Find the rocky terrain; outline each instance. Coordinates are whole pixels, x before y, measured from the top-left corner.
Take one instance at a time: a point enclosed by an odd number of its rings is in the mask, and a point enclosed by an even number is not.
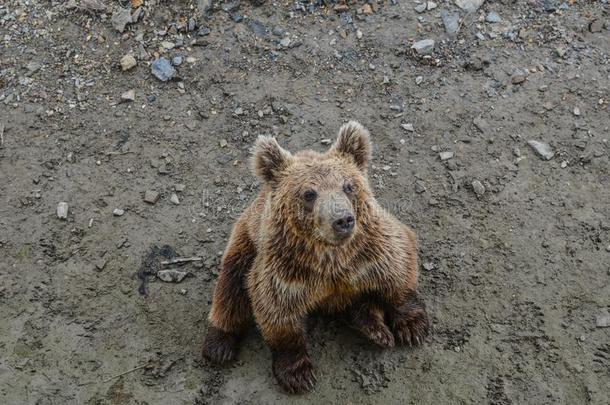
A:
[[[336,2],[329,0],[303,1],[5,0],[0,3],[0,329],[0,404],[255,404],[280,403],[361,404],[608,404],[610,382],[610,6],[607,0],[471,0]],[[380,202],[417,231],[420,243],[421,287],[434,323],[434,333],[421,349],[379,351],[336,320],[321,320],[310,339],[310,351],[319,368],[319,383],[312,393],[292,398],[280,392],[272,377],[269,351],[253,328],[233,366],[218,369],[200,360],[200,349],[220,257],[235,219],[261,186],[248,169],[249,148],[258,134],[272,134],[288,149],[325,149],[342,122],[357,119],[370,129],[375,147],[370,181]]]

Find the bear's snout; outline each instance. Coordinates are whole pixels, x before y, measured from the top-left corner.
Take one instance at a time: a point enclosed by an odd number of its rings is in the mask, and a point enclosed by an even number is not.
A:
[[[355,222],[355,219],[352,213],[348,212],[344,212],[339,214],[335,220],[333,221],[332,226],[336,233],[342,236],[348,236],[353,230]]]

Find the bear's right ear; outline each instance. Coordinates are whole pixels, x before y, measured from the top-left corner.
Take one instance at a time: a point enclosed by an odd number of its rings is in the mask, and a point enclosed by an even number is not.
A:
[[[280,146],[274,137],[260,135],[256,141],[253,150],[253,154],[252,163],[255,174],[263,180],[270,183],[274,182],[280,174],[289,164],[292,157],[291,153]]]
[[[343,155],[350,156],[354,162],[362,171],[366,171],[371,155],[371,148],[370,135],[367,129],[365,128],[359,123],[355,121],[351,121],[342,126],[339,131],[338,138],[330,149],[330,153],[337,153]]]

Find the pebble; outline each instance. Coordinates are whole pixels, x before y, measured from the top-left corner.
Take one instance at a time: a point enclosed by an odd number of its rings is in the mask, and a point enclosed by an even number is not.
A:
[[[173,78],[176,73],[176,69],[171,65],[170,61],[163,57],[161,57],[154,61],[151,65],[151,73],[158,79],[165,82]]]
[[[516,85],[517,84],[522,84],[526,79],[526,74],[521,71],[516,71],[511,77],[511,83]]]
[[[604,25],[604,21],[601,19],[594,19],[589,25],[589,31],[592,33],[598,33],[602,31]]]
[[[606,310],[604,310],[601,314],[597,316],[596,321],[596,326],[599,328],[605,328],[610,327],[610,313]]]
[[[414,43],[411,48],[415,50],[419,55],[425,55],[429,54],[434,50],[435,42],[433,39],[423,39],[425,40],[421,40]]]
[[[431,1],[427,2],[427,10],[429,11],[434,9],[437,8],[437,4],[434,2]]]
[[[57,217],[60,219],[67,219],[68,215],[68,212],[69,208],[68,203],[64,202],[59,202],[57,206]]]
[[[123,33],[126,27],[126,25],[131,23],[132,19],[131,14],[129,9],[123,8],[122,7],[115,10],[111,18],[111,23],[114,29],[115,29],[121,33]]]
[[[439,156],[442,162],[450,159],[454,157],[454,152],[450,151],[439,152]]]
[[[485,0],[455,0],[455,4],[460,8],[465,11],[469,13],[475,12],[477,10],[481,7]]]
[[[562,167],[560,168],[566,168],[568,165],[568,161],[564,161],[566,160],[562,161],[560,166]]]
[[[170,200],[173,204],[178,205],[180,204],[180,201],[178,195],[174,193],[172,193],[170,197]]]
[[[486,17],[486,21],[489,23],[498,23],[502,21],[501,18],[498,13],[494,11],[490,11],[487,15]]]
[[[443,22],[445,29],[446,33],[450,35],[450,36],[454,36],[459,30],[459,13],[451,13],[445,10],[441,10],[441,18]]]
[[[356,34],[357,39],[361,39],[363,36],[363,35],[362,31],[358,30],[357,29]]]
[[[227,147],[228,146],[228,142],[224,139],[221,139],[219,143],[220,147],[223,148]]]
[[[540,158],[544,160],[548,160],[552,159],[554,155],[554,151],[552,149],[549,144],[542,142],[534,140],[529,140],[528,145],[538,154]]]
[[[176,66],[180,66],[181,65],[183,61],[183,57],[181,56],[176,56],[172,58],[172,65]]]
[[[282,47],[289,47],[291,42],[290,38],[287,37],[280,40],[279,43]]]
[[[182,281],[189,273],[176,270],[173,269],[161,270],[157,272],[156,277],[165,282],[172,282],[177,283]]]
[[[135,100],[135,90],[132,89],[125,92],[121,95],[121,101],[126,102],[130,102]]]
[[[320,143],[323,145],[331,145],[332,143],[332,139],[326,138],[321,140],[320,139]]]
[[[423,3],[416,5],[414,8],[416,12],[421,13],[425,12],[427,8],[427,4],[426,3]]]
[[[580,116],[581,114],[581,112],[579,108],[578,107],[574,107],[573,112],[574,115],[576,116]]]
[[[118,208],[113,210],[113,215],[116,216],[120,216],[124,215],[125,211],[122,209],[118,209]]]
[[[405,123],[400,125],[403,129],[409,132],[414,132],[414,127],[412,123]]]
[[[186,189],[186,185],[181,183],[174,185],[174,190],[178,192],[182,192]]]
[[[120,62],[122,70],[126,71],[136,66],[137,62],[135,58],[132,54],[128,54],[124,56],[123,57]]]
[[[484,134],[490,132],[491,128],[490,124],[484,119],[480,117],[478,117],[473,120],[474,125]]]
[[[471,184],[476,195],[479,197],[483,196],[485,192],[485,188],[481,182],[477,180],[476,180],[471,183]]]
[[[416,193],[420,194],[426,191],[425,183],[422,181],[418,180],[415,182],[415,186],[414,186]]]
[[[160,195],[158,192],[151,190],[149,190],[145,192],[144,199],[145,202],[151,204],[155,204],[159,199]]]
[[[424,81],[423,76],[418,76],[415,78],[415,82],[418,86],[419,85]]]
[[[282,28],[278,26],[277,26],[272,29],[272,34],[279,37],[283,37],[285,34],[285,30]]]
[[[434,263],[430,262],[424,262],[422,266],[425,270],[430,271],[434,270],[435,268],[435,267]]]

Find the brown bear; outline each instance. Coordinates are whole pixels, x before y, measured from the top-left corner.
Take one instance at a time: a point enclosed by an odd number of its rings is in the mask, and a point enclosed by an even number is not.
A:
[[[370,135],[360,123],[352,121],[342,126],[337,139],[329,150],[323,154],[308,150],[293,154],[284,149],[272,137],[260,136],[256,142],[253,155],[253,168],[264,184],[256,199],[243,213],[234,227],[225,253],[209,316],[209,327],[203,349],[203,356],[214,363],[226,363],[234,358],[240,336],[254,318],[272,353],[272,370],[280,385],[289,392],[296,393],[311,390],[316,380],[314,368],[306,349],[306,324],[308,316],[315,311],[346,314],[350,324],[379,346],[392,347],[397,343],[403,345],[419,345],[428,333],[430,326],[424,304],[417,295],[417,248],[415,233],[382,208],[374,198],[368,181],[367,170],[371,153]]]

